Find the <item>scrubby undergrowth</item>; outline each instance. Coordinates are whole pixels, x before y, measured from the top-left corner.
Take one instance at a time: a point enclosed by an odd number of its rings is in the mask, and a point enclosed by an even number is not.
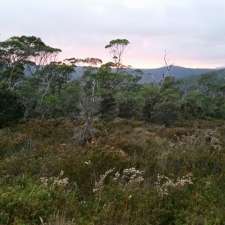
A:
[[[78,145],[73,141],[74,127],[79,126],[71,121],[61,120],[32,121],[13,127],[0,130],[0,224],[7,225],[31,225],[35,224],[66,225],[70,224],[81,225],[164,225],[173,224],[177,225],[224,224],[225,218],[225,142],[225,123],[220,121],[194,121],[186,123],[179,123],[175,127],[167,128],[138,121],[116,119],[111,122],[96,121],[95,126],[97,131],[96,138],[83,147]]]

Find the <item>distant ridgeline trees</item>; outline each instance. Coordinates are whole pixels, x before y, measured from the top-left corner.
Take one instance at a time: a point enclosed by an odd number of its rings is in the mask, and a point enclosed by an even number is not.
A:
[[[116,39],[109,42],[104,48],[109,51],[112,58],[112,62],[103,63],[101,59],[97,58],[88,58],[84,59],[76,58],[71,58],[61,61],[57,61],[57,56],[62,50],[47,45],[39,38],[32,36],[23,36],[19,37],[12,37],[5,41],[0,42],[0,127],[14,123],[20,119],[39,118],[44,119],[61,117],[65,117],[84,121],[84,128],[79,135],[84,143],[94,135],[93,122],[96,117],[100,118],[106,121],[119,117],[129,119],[136,119],[163,124],[169,126],[178,120],[191,119],[206,119],[210,118],[225,119],[225,74],[224,70],[213,72],[188,80],[175,80],[173,76],[169,74],[163,77],[160,83],[144,84],[140,84],[141,73],[137,69],[135,74],[130,75],[123,62],[123,58],[126,50],[130,43],[125,39]],[[86,68],[84,74],[80,79],[72,80],[71,75],[79,64]]]

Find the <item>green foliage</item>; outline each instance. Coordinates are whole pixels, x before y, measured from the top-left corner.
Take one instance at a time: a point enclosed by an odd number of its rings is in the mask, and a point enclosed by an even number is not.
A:
[[[175,104],[171,102],[164,102],[157,104],[154,108],[154,109],[152,117],[152,121],[156,123],[163,124],[167,126],[173,125],[177,119],[178,117],[178,113],[177,113],[179,109],[176,104]]]
[[[110,94],[106,94],[101,96],[102,99],[100,103],[100,112],[101,116],[103,119],[107,119],[108,120],[113,119],[117,117],[117,105],[114,97]]]
[[[0,224],[36,224],[40,222],[39,219],[41,217],[46,218],[46,216],[54,212],[50,208],[53,197],[51,193],[45,188],[41,186],[33,184],[28,180],[22,182],[18,182],[18,184],[15,184],[13,188],[9,186],[5,186],[1,187],[0,194],[1,198],[0,203]]]
[[[178,118],[179,113],[180,109],[180,94],[179,90],[176,86],[176,83],[173,77],[166,77],[160,88],[154,87],[154,86],[150,88],[146,89],[145,100],[145,104],[143,108],[143,116],[145,120],[157,123],[166,125],[167,126],[174,124],[174,123]]]
[[[127,39],[113,39],[115,40],[111,40],[108,45],[105,46],[106,49],[110,49],[109,50],[112,56],[112,58],[114,62],[114,67],[116,67],[118,73],[118,69],[125,67],[122,64],[122,57],[124,52],[126,48],[130,43]],[[111,64],[112,66],[112,63]]]
[[[132,98],[128,98],[120,102],[119,107],[119,117],[123,118],[132,119],[130,118],[140,117],[140,111],[138,106],[138,102],[137,104],[136,99]]]
[[[111,40],[109,44],[104,47],[107,48],[112,48],[114,46],[124,45],[125,46],[129,44],[129,41],[126,39],[114,39],[116,40]]]
[[[208,106],[206,96],[202,94],[198,91],[191,91],[184,99],[184,100],[182,104],[182,109],[185,117],[190,118],[190,117],[195,118],[203,118],[205,114],[206,114],[208,110],[207,108]]]
[[[77,59],[73,58],[58,62],[51,60],[60,50],[47,45],[39,38],[22,36],[12,38],[0,43],[0,198],[0,224],[9,225],[32,225],[66,223],[70,220],[72,224],[81,225],[85,224],[92,225],[149,225],[224,224],[225,144],[225,88],[224,83],[225,77],[223,72],[203,75],[191,81],[185,80],[177,81],[173,76],[166,76],[162,82],[153,84],[141,84],[140,79],[140,71],[135,71],[131,76],[121,63],[123,54],[130,41],[124,39],[113,40],[105,47],[111,51],[114,61],[95,68],[103,62],[97,58]],[[77,63],[88,65],[82,77],[76,80],[70,79]],[[87,134],[85,145],[81,146],[74,138],[83,134]],[[23,123],[15,124],[23,117]]]
[[[62,50],[54,48],[46,45],[45,44],[41,39],[34,36],[21,36],[19,37],[15,36],[13,37],[12,37],[7,40],[0,43],[0,50],[3,57],[2,60],[3,62],[10,63],[9,59],[9,55],[13,55],[17,57],[15,58],[20,61],[26,59],[31,56],[34,57],[39,55],[45,51],[49,53],[59,52]]]
[[[201,121],[189,122],[188,126],[169,128],[164,128],[156,126],[147,126],[144,122],[127,120],[117,120],[105,123],[99,122],[95,124],[99,131],[99,135],[91,144],[81,147],[72,142],[71,137],[73,126],[70,121],[50,120],[52,121],[32,121],[20,125],[13,129],[8,129],[1,133],[0,148],[11,149],[15,148],[15,151],[0,158],[0,224],[9,225],[39,224],[46,223],[55,215],[64,215],[62,221],[74,221],[74,224],[113,224],[131,225],[164,224],[192,224],[196,225],[200,223],[213,224],[223,224],[225,204],[224,199],[225,164],[224,143],[225,126],[224,122],[207,122]],[[124,170],[130,168],[135,171],[144,171],[142,183],[129,181],[127,176],[122,175]],[[29,148],[25,146],[25,139],[32,143]],[[93,191],[97,186],[99,191]]]
[[[160,89],[154,86],[145,86],[142,91],[145,103],[144,101],[143,112],[143,118],[147,121],[151,121],[152,119],[154,109],[156,105],[160,100]]]
[[[4,89],[0,90],[0,127],[3,127],[10,124],[15,123],[20,119],[23,118],[24,112],[24,107],[22,104],[20,99],[16,94]]]
[[[43,221],[45,221],[55,212],[59,210],[66,204],[66,198],[70,198],[70,201],[76,204],[76,196],[72,193],[67,193],[62,189],[56,189],[52,186],[47,186],[43,184],[35,182],[32,179],[23,177],[19,177],[14,179],[13,183],[9,184],[1,184],[0,193],[0,224],[9,225],[39,224]]]
[[[49,88],[47,91],[52,94],[56,94],[57,93],[59,95],[61,91],[64,86],[70,79],[70,74],[74,71],[74,67],[69,65],[64,64],[60,64],[56,63],[53,62],[43,67],[36,75],[40,81],[40,82],[45,84],[46,82],[49,87]]]
[[[203,75],[198,78],[191,80],[176,80],[171,76],[166,76],[162,82],[158,84],[140,84],[140,71],[134,69],[134,75],[129,74],[120,62],[125,49],[130,42],[125,39],[117,39],[110,41],[106,48],[110,50],[113,55],[114,63],[107,63],[97,68],[95,66],[103,62],[97,58],[76,59],[76,58],[67,59],[62,62],[54,62],[52,59],[60,50],[47,45],[39,38],[32,36],[23,36],[19,37],[13,37],[0,43],[0,88],[10,90],[20,99],[20,103],[25,107],[24,118],[51,118],[66,117],[80,118],[85,114],[82,110],[81,103],[84,102],[84,93],[90,101],[94,89],[95,104],[86,103],[86,111],[92,112],[93,116],[108,118],[114,118],[117,116],[124,118],[135,118],[142,119],[147,121],[167,125],[172,125],[178,120],[199,118],[203,119],[216,118],[220,118],[224,119],[224,75],[223,70]],[[71,80],[71,75],[76,69],[76,63],[83,63],[88,65],[81,79],[74,81]],[[85,88],[83,84],[85,81]]]
[[[15,36],[7,40],[0,43],[0,62],[1,68],[0,75],[0,79],[6,80],[7,86],[10,89],[15,89],[15,86],[24,78],[25,72],[26,67],[33,66],[44,64],[43,60],[47,60],[51,54],[55,54],[61,51],[61,50],[48,46],[44,44],[41,39],[33,36],[23,36],[19,37]]]

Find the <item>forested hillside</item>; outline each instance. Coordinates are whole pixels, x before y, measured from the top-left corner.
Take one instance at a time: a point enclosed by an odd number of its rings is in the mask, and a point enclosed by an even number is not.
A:
[[[123,71],[131,75],[135,75],[137,74],[141,75],[141,78],[139,82],[143,84],[156,83],[160,82],[163,78],[164,75],[168,73],[168,69],[165,65],[165,67],[163,67],[152,69],[142,69],[128,68],[124,68]],[[208,73],[215,72],[218,70],[216,69],[200,69],[188,68],[171,65],[170,68],[170,73],[177,79],[187,79],[190,77],[200,77],[198,76]],[[72,79],[79,79],[83,74],[87,68],[83,67],[76,67],[76,70],[72,73],[71,78]]]
[[[182,75],[173,74],[171,67],[166,65],[162,74],[157,77],[157,83],[154,79],[143,83],[144,71],[129,69],[123,62],[129,41],[125,39],[111,40],[105,47],[112,57],[112,62],[104,62],[99,58],[92,57],[86,58],[73,57],[57,62],[57,56],[62,50],[48,45],[35,36],[17,36],[0,42],[0,191],[0,224],[5,225],[147,225],[194,225],[225,224],[225,200],[224,196],[225,172],[225,70],[212,70],[187,71]],[[72,79],[77,70],[80,75],[76,79]]]

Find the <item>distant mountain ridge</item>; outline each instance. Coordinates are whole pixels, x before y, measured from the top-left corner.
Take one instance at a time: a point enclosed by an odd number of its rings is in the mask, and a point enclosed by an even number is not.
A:
[[[162,79],[163,75],[168,74],[175,77],[177,79],[181,79],[186,78],[192,76],[196,76],[211,72],[212,71],[215,69],[201,69],[189,68],[177,66],[172,66],[169,72],[167,72],[167,68],[165,67],[158,68],[154,69],[142,69],[143,73],[141,82],[144,83],[148,83],[153,81],[158,82]]]
[[[133,75],[137,74],[141,75],[142,79],[141,78],[141,83],[145,83],[158,82],[162,79],[163,75],[167,73],[167,68],[165,67],[159,67],[161,68],[149,69],[145,69],[129,68],[124,71]],[[186,78],[193,76],[197,76],[208,73],[214,71],[216,71],[216,69],[198,68],[189,68],[178,66],[172,66],[170,70],[169,74],[173,76],[177,79],[181,79]],[[72,79],[76,79],[80,78],[83,74],[86,68],[82,67],[76,67],[76,71],[72,73]]]

